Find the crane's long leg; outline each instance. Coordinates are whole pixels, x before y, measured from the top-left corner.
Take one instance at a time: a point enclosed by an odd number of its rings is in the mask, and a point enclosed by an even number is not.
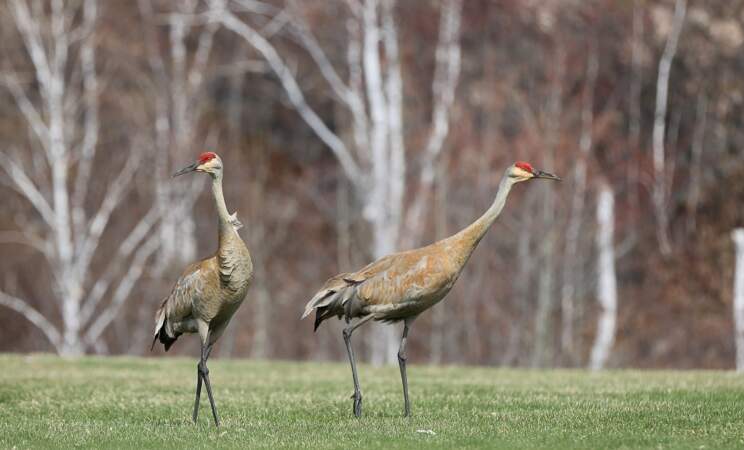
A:
[[[371,313],[361,319],[355,324],[347,326],[343,331],[343,335],[352,371],[354,386],[354,405],[353,409],[355,417],[361,417],[362,409],[362,396],[359,384],[355,360],[351,344],[351,336],[354,330],[374,317]]]
[[[403,387],[404,401],[404,417],[410,417],[410,403],[409,398],[407,377],[406,368],[406,362],[407,358],[406,353],[406,344],[410,323],[413,321],[410,319],[404,319],[404,328],[399,350],[398,355],[398,359]]]
[[[209,377],[209,370],[206,363],[210,353],[211,353],[212,344],[202,345],[202,358],[199,364],[200,373],[206,388],[212,412],[215,424],[218,428],[220,424],[217,411],[212,392],[211,385]]]
[[[206,387],[216,427],[219,426],[219,419],[213,397],[209,375],[209,370],[206,364],[212,349],[214,343],[210,343],[210,333],[209,325],[203,321],[198,321],[197,325],[201,341],[201,353],[200,360],[197,366],[197,384],[194,411],[192,417],[195,423],[197,422],[200,400],[202,381]]]
[[[197,368],[197,383],[195,401],[192,417],[193,422],[196,423],[197,421],[200,403],[200,397],[202,385],[202,380],[201,371],[198,365]]]

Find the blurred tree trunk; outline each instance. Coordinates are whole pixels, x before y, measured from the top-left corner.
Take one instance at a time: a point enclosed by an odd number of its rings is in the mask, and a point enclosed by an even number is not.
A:
[[[527,348],[524,330],[528,328],[530,322],[534,317],[531,305],[531,279],[536,259],[532,251],[534,245],[533,236],[534,225],[533,224],[534,214],[532,213],[536,197],[536,190],[527,194],[527,198],[521,211],[519,236],[517,240],[516,259],[516,273],[514,281],[512,303],[515,307],[516,317],[510,322],[510,334],[506,349],[501,360],[501,365],[510,366],[520,364],[520,352]]]
[[[538,276],[537,309],[535,315],[535,343],[532,362],[532,367],[540,367],[552,360],[554,351],[552,343],[554,302],[555,250],[557,237],[554,225],[556,212],[556,195],[553,187],[545,183],[542,187],[542,222],[540,226],[542,233],[542,239],[538,242],[540,251],[541,262]],[[551,89],[545,110],[544,118],[545,124],[545,147],[543,163],[545,167],[554,167],[556,149],[558,142],[563,106],[563,87],[565,72],[565,50],[559,46],[555,56],[556,68],[553,76]]]
[[[579,245],[581,241],[581,229],[584,222],[584,209],[587,186],[587,166],[592,147],[594,115],[593,107],[594,103],[594,93],[599,66],[597,44],[591,44],[587,59],[586,82],[581,114],[581,131],[579,141],[579,154],[574,165],[573,184],[569,221],[566,232],[564,257],[562,262],[561,309],[561,350],[565,363],[573,363],[576,357],[574,337],[575,333],[577,288],[579,281],[578,272],[582,270],[584,265],[580,263]]]
[[[707,123],[707,107],[708,102],[706,93],[702,90],[698,95],[696,118],[696,124],[693,136],[692,151],[690,166],[690,178],[688,190],[686,207],[687,211],[687,231],[688,235],[694,234],[696,227],[696,219],[698,207],[701,195],[701,188],[703,172],[702,161],[702,157],[705,144],[705,135]]]
[[[599,189],[597,204],[597,238],[598,260],[597,273],[598,277],[597,286],[597,294],[600,306],[599,316],[595,340],[592,348],[589,367],[593,370],[599,370],[604,368],[610,355],[614,341],[617,318],[617,284],[615,268],[615,252],[613,239],[615,218],[614,211],[614,194],[609,184],[603,183]]]
[[[668,37],[664,51],[659,61],[658,69],[655,116],[652,141],[653,153],[654,182],[652,192],[652,197],[657,223],[657,235],[660,250],[663,255],[668,256],[672,250],[669,234],[669,192],[672,174],[667,165],[667,158],[665,150],[665,138],[668,101],[669,80],[672,66],[677,50],[679,39],[686,16],[686,0],[676,0],[675,10],[672,28]]]
[[[448,158],[444,157],[437,166],[438,174],[436,178],[435,203],[435,236],[447,236],[449,233],[449,228],[447,224],[447,206],[449,190],[449,176],[447,171],[448,163]],[[431,364],[439,364],[444,360],[445,354],[444,350],[445,334],[445,330],[447,327],[447,302],[441,302],[433,308],[432,315],[432,323],[429,341],[430,351],[430,356],[429,360]]]
[[[744,371],[744,228],[738,228],[733,231],[732,235],[735,245],[735,254],[734,287],[733,294],[734,296],[733,307],[735,330],[736,364],[736,370],[740,372]]]

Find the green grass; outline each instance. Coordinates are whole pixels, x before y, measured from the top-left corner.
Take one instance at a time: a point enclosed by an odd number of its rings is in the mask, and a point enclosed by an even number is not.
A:
[[[397,367],[359,367],[364,397],[364,418],[352,418],[351,379],[347,364],[234,361],[211,361],[210,372],[223,425],[219,430],[212,425],[205,391],[198,426],[190,422],[195,382],[195,361],[186,359],[87,358],[68,360],[46,355],[20,356],[0,355],[0,448],[84,447],[89,448],[340,448],[547,448],[551,449],[668,448],[744,448],[744,377],[728,372],[659,372],[617,371],[595,374],[579,371],[539,371],[478,368],[411,366],[409,372],[413,418],[402,418],[402,395]]]

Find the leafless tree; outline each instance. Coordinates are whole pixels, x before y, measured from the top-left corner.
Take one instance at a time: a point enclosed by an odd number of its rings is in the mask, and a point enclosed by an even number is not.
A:
[[[2,168],[7,176],[7,184],[21,195],[33,208],[44,225],[37,231],[34,225],[36,218],[28,216],[16,232],[41,253],[53,274],[52,297],[62,319],[62,325],[54,324],[52,319],[43,315],[27,301],[10,293],[0,293],[0,304],[15,310],[40,329],[58,352],[67,355],[80,354],[88,348],[106,348],[99,345],[99,337],[116,316],[143,272],[148,259],[158,247],[158,242],[149,232],[158,220],[154,208],[140,217],[122,238],[120,247],[100,270],[93,270],[92,263],[113,213],[127,196],[142,155],[135,149],[137,142],[130,142],[133,148],[101,195],[93,195],[89,188],[95,176],[94,161],[99,147],[99,96],[101,89],[96,62],[95,36],[98,2],[91,0],[76,3],[53,0],[46,6],[24,0],[12,0],[9,7],[33,74],[29,79],[23,78],[21,68],[15,67],[3,74],[2,82],[10,93],[29,130],[30,140],[23,150],[16,148],[8,151]]]
[[[261,2],[235,1],[236,10],[252,12],[256,16],[270,15],[272,20],[260,30],[237,15],[225,0],[212,0],[210,17],[240,36],[261,54],[280,81],[293,107],[316,135],[333,153],[353,186],[371,230],[370,254],[375,259],[395,251],[406,241],[403,229],[418,230],[423,208],[434,178],[435,163],[442,151],[449,126],[449,118],[460,69],[460,46],[459,41],[461,0],[446,0],[442,5],[439,35],[436,51],[436,67],[432,89],[434,99],[429,136],[423,149],[417,152],[407,151],[404,133],[403,86],[398,33],[395,17],[395,2],[391,0],[348,1],[346,60],[348,79],[344,80],[303,17],[299,4],[292,2],[282,11]],[[284,27],[305,49],[315,63],[338,104],[350,114],[350,140],[345,140],[342,133],[334,131],[307,101],[303,89],[289,65],[269,39]],[[371,358],[374,363],[394,362],[397,338],[389,326],[379,330],[385,335],[383,339],[372,339]],[[420,155],[418,177],[410,177],[406,167],[413,155]],[[404,201],[407,188],[414,192],[408,214],[404,217]],[[414,187],[411,178],[419,180]]]

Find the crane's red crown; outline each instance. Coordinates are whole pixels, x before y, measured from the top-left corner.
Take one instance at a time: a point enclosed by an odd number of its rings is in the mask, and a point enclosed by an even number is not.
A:
[[[213,159],[217,157],[216,153],[212,152],[205,152],[200,155],[199,156],[198,161],[200,164],[204,164]]]
[[[529,163],[521,161],[515,163],[515,166],[530,173],[533,173],[534,171],[533,167]]]

